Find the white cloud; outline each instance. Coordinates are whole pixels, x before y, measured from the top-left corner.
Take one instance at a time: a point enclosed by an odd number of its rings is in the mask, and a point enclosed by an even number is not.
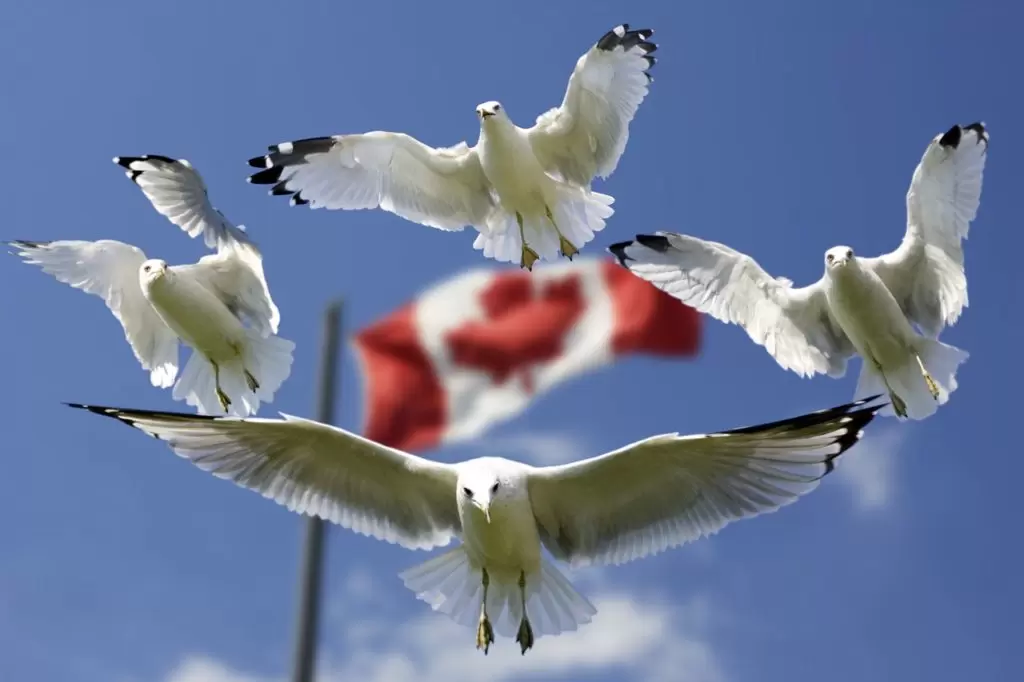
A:
[[[234,671],[214,659],[204,655],[192,655],[187,657],[165,678],[166,682],[273,682],[268,679],[242,674]]]
[[[690,682],[724,682],[725,676],[705,632],[712,612],[708,600],[698,597],[681,606],[655,594],[633,595],[620,590],[602,593],[591,599],[599,611],[592,622],[573,632],[538,639],[533,649],[523,657],[512,639],[500,638],[486,657],[474,648],[474,632],[428,610],[405,622],[389,623],[373,618],[348,623],[341,632],[348,658],[340,660],[335,652],[327,651],[317,679],[321,682],[344,682],[355,679],[364,682],[456,682],[486,679],[498,682],[563,678],[584,679],[597,672],[608,672],[624,678],[658,682],[673,682],[682,678]],[[166,682],[284,682],[237,672],[206,656],[189,656],[166,678]]]
[[[895,481],[895,461],[898,456],[907,433],[907,425],[897,424],[882,430],[871,431],[848,453],[840,458],[836,474],[850,486],[856,507],[861,511],[871,511],[885,508],[890,501]]]
[[[613,672],[622,677],[657,682],[685,679],[691,682],[723,682],[725,678],[713,650],[701,632],[707,618],[707,602],[699,599],[680,607],[672,607],[666,599],[637,598],[622,592],[609,592],[591,599],[599,611],[592,622],[576,631],[538,639],[534,648],[522,657],[514,640],[499,639],[486,657],[474,648],[474,633],[431,611],[384,631],[350,640],[351,658],[325,670],[325,682],[357,679],[366,682],[403,682],[412,678],[422,682],[456,682],[485,679],[501,682],[524,679],[585,678],[596,672]]]

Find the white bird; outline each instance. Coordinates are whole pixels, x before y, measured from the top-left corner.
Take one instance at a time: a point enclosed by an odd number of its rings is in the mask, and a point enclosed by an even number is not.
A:
[[[604,455],[561,466],[537,467],[497,457],[482,457],[454,464],[431,461],[393,449],[332,426],[283,414],[283,419],[220,418],[76,404],[70,405],[116,419],[157,438],[203,470],[257,492],[297,512],[320,517],[360,533],[412,549],[430,549],[460,538],[462,545],[403,572],[399,577],[417,596],[462,625],[477,626],[477,647],[487,651],[496,633],[515,637],[524,655],[536,636],[558,634],[589,622],[596,610],[541,551],[574,565],[625,563],[714,534],[732,521],[778,510],[813,489],[833,468],[837,457],[856,443],[880,406],[861,401],[777,422],[706,435],[667,434],[648,438]]]
[[[248,177],[251,184],[272,184],[271,195],[291,195],[290,204],[332,209],[381,209],[426,226],[457,232],[470,225],[480,233],[473,245],[488,257],[518,264],[530,270],[537,259],[557,260],[559,253],[570,258],[602,228],[612,213],[612,197],[589,190],[594,177],[606,178],[614,171],[628,141],[629,125],[648,90],[656,45],[648,41],[652,30],[631,30],[625,23],[608,32],[578,60],[561,105],[539,116],[531,129],[517,128],[500,102],[489,101],[476,107],[481,132],[476,146],[470,148],[464,141],[451,148],[433,148],[406,134],[380,131],[297,140],[268,147],[271,153],[248,160],[251,166],[265,169]]]
[[[141,188],[157,210],[193,237],[203,234],[207,245],[218,247],[216,253],[204,256],[196,264],[169,266],[161,259],[148,259],[140,248],[115,240],[84,241],[72,240],[42,242],[22,241],[9,242],[28,263],[37,265],[60,281],[102,298],[124,329],[128,341],[143,368],[150,371],[151,384],[164,389],[173,385],[173,398],[194,406],[203,414],[224,413],[243,416],[256,413],[261,401],[268,403],[291,371],[294,343],[276,336],[281,316],[268,291],[260,253],[241,228],[233,226],[209,202],[202,179],[187,161],[151,155],[139,157],[118,157],[113,160],[127,169],[127,175]],[[178,340],[194,349],[178,379]]]
[[[765,347],[782,367],[807,377],[821,372],[837,378],[845,374],[848,358],[858,353],[864,361],[854,398],[888,391],[891,405],[880,414],[920,420],[932,415],[957,387],[956,372],[969,353],[936,340],[945,325],[953,325],[968,302],[962,244],[979,206],[989,136],[982,122],[955,126],[931,140],[914,174],[907,196],[907,231],[896,251],[876,258],[856,257],[849,246],[835,246],[825,253],[825,274],[817,283],[797,289],[789,279],[772,277],[750,257],[719,243],[668,232],[637,236],[636,241],[616,243],[609,248],[623,266],[683,302],[722,321],[741,325],[755,342]]]

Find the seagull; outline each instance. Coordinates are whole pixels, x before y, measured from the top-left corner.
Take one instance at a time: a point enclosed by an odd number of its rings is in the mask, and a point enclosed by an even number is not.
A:
[[[194,406],[203,414],[221,413],[247,416],[256,412],[261,400],[268,403],[291,371],[293,342],[276,336],[281,314],[271,298],[264,275],[261,254],[241,227],[232,226],[209,202],[204,181],[188,162],[156,155],[114,158],[159,212],[194,238],[202,234],[207,245],[217,249],[194,264],[170,266],[161,259],[149,259],[139,247],[114,240],[8,241],[28,263],[37,265],[60,281],[100,297],[122,325],[128,341],[143,369],[149,370],[152,385],[161,388],[173,387],[173,398]],[[178,350],[179,340],[194,350],[178,379]]]
[[[797,289],[789,279],[769,276],[754,259],[725,245],[677,233],[660,232],[608,247],[624,267],[685,303],[720,320],[741,325],[755,343],[764,346],[782,367],[806,377],[822,372],[836,378],[844,376],[848,359],[856,354],[864,360],[855,397],[887,392],[891,403],[880,414],[920,420],[932,415],[957,387],[956,372],[969,353],[936,340],[943,327],[954,324],[968,303],[962,244],[979,207],[989,135],[983,123],[954,126],[931,141],[913,175],[907,198],[907,228],[900,246],[892,252],[876,258],[857,257],[850,246],[832,246],[824,255],[825,274],[817,283]]]
[[[869,405],[876,397],[776,422],[705,435],[666,434],[647,438],[600,456],[560,466],[538,467],[498,457],[482,457],[454,464],[432,461],[394,449],[326,424],[284,414],[281,419],[214,417],[78,404],[68,405],[121,421],[166,443],[174,452],[204,470],[262,494],[288,508],[409,549],[427,550],[446,545],[456,536],[461,545],[399,574],[405,585],[420,599],[464,626],[477,626],[476,646],[486,654],[496,635],[515,636],[523,655],[538,636],[558,634],[589,622],[597,610],[541,552],[574,566],[627,563],[714,534],[730,522],[777,510],[814,489],[834,468],[836,458],[853,446],[882,405]]]
[[[653,30],[632,30],[624,23],[605,34],[576,64],[561,105],[540,115],[532,128],[518,128],[500,101],[488,101],[475,108],[481,131],[476,146],[470,148],[464,141],[453,147],[435,149],[406,134],[380,131],[304,139],[269,146],[269,154],[248,160],[252,167],[263,169],[247,178],[251,184],[272,185],[271,195],[291,195],[291,205],[350,210],[379,208],[423,225],[449,231],[461,231],[467,224],[480,232],[473,246],[497,261],[518,263],[529,271],[538,259],[556,260],[560,254],[571,259],[601,229],[612,212],[613,197],[589,190],[594,177],[607,178],[615,169],[628,141],[629,125],[648,90],[656,45],[648,41]]]

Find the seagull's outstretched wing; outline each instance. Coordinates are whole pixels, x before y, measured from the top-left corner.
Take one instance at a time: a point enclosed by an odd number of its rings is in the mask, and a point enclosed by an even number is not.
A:
[[[252,245],[236,243],[223,243],[217,253],[205,256],[194,264],[171,266],[175,272],[195,278],[215,295],[242,321],[247,322],[265,338],[279,330],[280,313],[270,294],[265,277],[260,253]]]
[[[216,249],[217,253],[205,256],[197,264],[172,267],[175,271],[195,277],[216,295],[243,321],[247,321],[265,337],[277,332],[280,320],[280,313],[270,294],[262,264],[262,257],[258,249],[241,227],[234,226],[209,201],[207,189],[201,177],[187,160],[175,160],[161,155],[145,155],[138,157],[115,157],[114,162],[125,168],[127,174],[142,190],[156,210],[193,237],[203,234],[206,245]]]
[[[187,160],[176,160],[160,155],[143,155],[138,157],[119,156],[113,158],[113,162],[126,169],[126,175],[138,185],[155,209],[193,238],[202,234],[206,245],[211,248],[217,248],[225,240],[247,244],[251,243],[243,228],[234,226],[224,215],[211,204],[206,186],[200,175]]]
[[[609,249],[624,267],[695,309],[722,321],[742,326],[754,342],[765,347],[781,366],[803,376],[825,373],[838,378],[845,373],[847,361],[856,350],[829,312],[825,291],[825,279],[805,288],[794,288],[789,280],[771,277],[750,257],[722,244],[675,233],[660,232],[655,235],[637,235],[636,241],[615,243]]]
[[[45,242],[15,241],[9,242],[28,263],[37,265],[60,281],[102,298],[124,329],[126,337],[142,367],[150,372],[151,384],[161,388],[173,385],[178,369],[178,339],[175,333],[165,324],[146,299],[139,283],[139,269],[146,259],[144,253],[136,247],[114,240],[85,241],[66,240]]]
[[[979,207],[989,136],[982,122],[962,126],[957,124],[931,141],[915,171],[907,197],[907,231],[897,250],[880,257],[861,259],[880,276],[900,304],[907,317],[918,325],[924,333],[936,338],[944,326],[955,323],[968,301],[962,244]]]
[[[648,72],[656,61],[651,55],[657,46],[649,41],[652,30],[630,30],[626,23],[608,32],[577,62],[561,105],[539,116],[534,126],[526,131],[535,154],[547,171],[577,185],[589,186],[595,176],[608,177],[615,169],[629,138],[629,125],[648,90],[651,78]]]
[[[833,470],[835,459],[855,444],[882,405],[865,406],[876,397],[769,424],[706,435],[681,436],[674,434],[652,437],[607,454],[573,464],[535,469],[529,479],[529,493],[542,541],[553,555],[576,565],[623,563],[672,548],[714,533],[732,521],[774,511],[814,489],[822,478]]]
[[[283,414],[281,419],[218,417],[83,405],[70,405],[121,421],[167,443],[174,452],[204,470],[262,494],[293,511],[319,517],[363,534],[412,549],[426,549],[447,544],[461,527],[456,502],[457,473],[452,465],[427,460],[387,447],[335,427]]]
[[[445,230],[458,231],[469,225],[483,225],[494,206],[489,186],[475,150],[464,143],[448,148],[433,148],[406,134],[376,131],[369,133],[305,139],[271,146],[269,154],[248,160],[251,166],[265,169],[250,176],[249,183],[273,185],[270,194],[291,196],[291,205],[309,204],[311,208],[345,209],[350,210],[379,208],[420,224]]]

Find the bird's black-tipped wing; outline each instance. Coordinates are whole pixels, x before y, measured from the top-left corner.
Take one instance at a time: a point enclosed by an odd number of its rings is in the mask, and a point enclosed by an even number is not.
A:
[[[614,171],[628,141],[630,124],[647,93],[651,79],[649,71],[656,61],[652,55],[658,47],[649,40],[654,32],[648,29],[632,30],[627,23],[607,32],[576,64],[561,105],[539,116],[535,125],[527,131],[534,153],[548,171],[580,186],[588,186],[595,177],[607,177]]]
[[[428,460],[387,447],[332,426],[286,415],[279,419],[213,417],[189,414],[73,404],[69,406],[118,420],[167,443],[174,452],[204,470],[258,492],[296,512],[317,516],[357,532],[414,549],[425,549],[444,544],[461,528],[456,503],[456,474],[453,466]]]
[[[469,225],[483,225],[494,204],[475,149],[463,143],[450,148],[432,148],[404,133],[377,132],[303,139],[271,146],[268,154],[248,160],[250,166],[264,169],[248,177],[251,184],[270,185],[270,195],[291,196],[290,204],[319,208],[353,210],[379,208],[420,224],[450,231],[460,230]]]
[[[825,276],[807,287],[795,288],[788,279],[770,276],[753,258],[726,245],[683,234],[660,232],[656,234],[637,235],[635,240],[613,244],[609,249],[622,265],[636,275],[697,310],[724,322],[740,325],[755,343],[764,347],[781,366],[802,376],[811,376],[820,373],[840,378],[845,373],[848,359],[856,352],[853,345],[832,316],[827,301]]]
[[[243,227],[233,225],[209,200],[207,187],[201,176],[187,160],[177,160],[161,155],[150,154],[139,156],[116,156],[112,161],[125,169],[127,175],[141,190],[157,211],[192,237],[203,236],[205,244],[211,248],[217,248],[224,240],[253,245]]]
[[[619,564],[646,556],[713,534],[731,522],[777,510],[813,490],[834,468],[835,460],[855,444],[883,404],[872,405],[878,396],[825,410],[775,422],[704,435],[682,436],[671,434],[649,438],[604,455],[576,463],[534,470],[529,479],[530,497],[543,543],[554,556],[581,565],[592,563]]]
[[[968,303],[967,286],[964,265],[963,243],[979,208],[990,134],[982,122],[966,125],[954,125],[947,132],[933,137],[914,172],[906,198],[907,226],[903,240],[897,249],[880,257],[862,259],[885,283],[909,319],[927,335],[936,338],[945,326],[954,324]]]

